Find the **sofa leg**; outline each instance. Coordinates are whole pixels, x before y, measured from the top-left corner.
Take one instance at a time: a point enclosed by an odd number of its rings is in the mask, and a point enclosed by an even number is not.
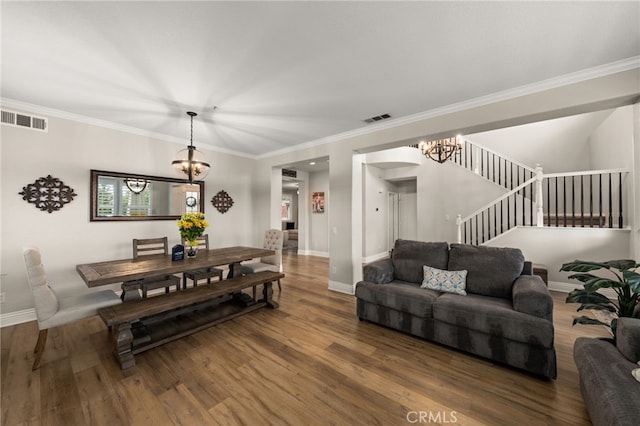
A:
[[[46,343],[48,333],[48,329],[44,329],[39,331],[39,333],[36,345],[34,349],[35,357],[34,363],[31,370],[36,370],[38,367],[42,357]]]

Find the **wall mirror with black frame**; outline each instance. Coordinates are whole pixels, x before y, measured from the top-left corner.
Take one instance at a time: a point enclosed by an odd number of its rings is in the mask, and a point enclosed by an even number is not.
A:
[[[90,221],[120,221],[143,220],[173,220],[177,219],[186,212],[204,212],[204,182],[199,181],[190,184],[187,180],[107,171],[91,170],[91,184],[90,193],[91,197],[90,214]]]

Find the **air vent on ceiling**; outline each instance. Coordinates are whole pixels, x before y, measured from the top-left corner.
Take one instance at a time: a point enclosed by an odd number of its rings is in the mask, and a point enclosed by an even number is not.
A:
[[[297,171],[295,170],[286,169],[282,169],[282,176],[296,178],[297,176]]]
[[[363,121],[367,123],[372,123],[383,120],[391,118],[391,115],[387,113],[365,119]]]
[[[35,130],[44,132],[48,132],[48,119],[43,117],[39,117],[7,110],[2,109],[1,112],[1,118],[0,120],[3,125],[7,125],[17,127],[29,128]]]

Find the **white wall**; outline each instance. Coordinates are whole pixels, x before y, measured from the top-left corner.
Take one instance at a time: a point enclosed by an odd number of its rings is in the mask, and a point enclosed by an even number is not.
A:
[[[53,285],[66,287],[85,285],[74,269],[76,264],[131,257],[131,238],[168,236],[170,245],[179,243],[179,235],[174,221],[89,222],[90,169],[94,169],[162,176],[172,176],[170,162],[182,145],[50,116],[48,133],[7,126],[1,126],[1,172],[2,232],[0,268],[5,302],[2,306],[2,313],[24,310],[32,307],[31,294],[27,284],[22,256],[22,246],[36,245],[41,249],[48,278]],[[204,154],[213,167],[205,183],[205,214],[211,225],[207,230],[212,247],[253,244],[253,212],[255,208],[251,195],[251,178],[255,160],[208,151]],[[23,187],[48,174],[60,179],[78,194],[73,201],[60,210],[49,214],[24,201],[18,193]],[[221,214],[211,204],[210,199],[223,188],[235,202],[227,213]]]
[[[515,160],[532,168],[539,164],[543,167],[544,173],[552,173],[587,170],[591,169],[589,150],[589,136],[614,110],[606,110],[549,120],[469,135],[465,135],[465,139],[495,151],[510,159]]]
[[[589,156],[591,169],[596,170],[623,168],[633,169],[633,156],[628,154],[632,152],[633,146],[633,105],[622,107],[610,112],[606,119],[593,132],[588,139]]]
[[[388,199],[389,193],[394,191],[394,186],[384,179],[384,172],[382,169],[365,164],[363,174],[363,219],[362,223],[363,241],[363,256],[367,259],[371,259],[379,256],[383,253],[387,252],[389,245],[387,239],[389,223]]]
[[[499,247],[516,247],[521,249],[526,259],[532,262],[547,265],[549,281],[564,283],[569,283],[579,288],[579,282],[567,279],[570,273],[560,271],[562,264],[578,259],[585,260],[602,261],[629,258],[629,244],[631,236],[629,230],[611,229],[556,228],[550,227],[541,228],[529,227],[520,227],[506,233],[487,243],[488,246]]]

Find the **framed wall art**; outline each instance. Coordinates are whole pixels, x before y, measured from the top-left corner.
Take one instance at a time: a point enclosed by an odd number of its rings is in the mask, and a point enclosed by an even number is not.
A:
[[[324,205],[325,201],[325,197],[324,192],[313,192],[312,197],[312,212],[315,213],[324,213],[325,207]]]

